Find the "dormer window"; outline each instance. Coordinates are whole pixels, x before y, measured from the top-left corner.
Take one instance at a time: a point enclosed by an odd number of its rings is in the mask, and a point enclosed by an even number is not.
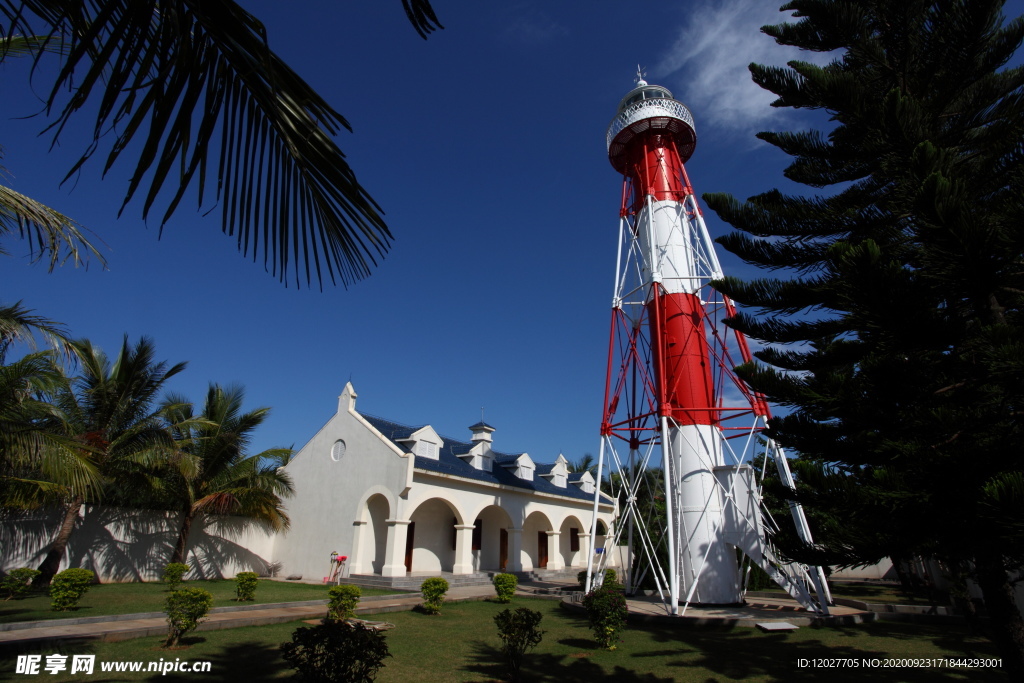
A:
[[[514,474],[518,478],[527,481],[533,481],[535,468],[535,464],[528,454],[523,453],[517,456],[504,458],[499,462],[502,466]]]
[[[413,450],[415,455],[432,459],[437,460],[439,456],[438,444],[433,442],[422,440],[415,443]]]
[[[595,480],[593,476],[590,472],[583,472],[582,474],[574,475],[572,483],[580,488],[585,493],[591,494],[595,492],[596,487],[595,484]]]
[[[420,428],[407,437],[400,439],[396,439],[396,442],[401,443],[415,456],[422,457],[434,460],[439,460],[439,452],[445,443],[429,425],[427,426]]]
[[[518,462],[515,471],[515,475],[519,478],[528,481],[533,481],[533,479],[535,468],[532,462]]]
[[[555,462],[549,467],[544,467],[540,476],[546,479],[554,486],[560,488],[566,488],[568,481],[568,462],[562,454],[559,454]]]

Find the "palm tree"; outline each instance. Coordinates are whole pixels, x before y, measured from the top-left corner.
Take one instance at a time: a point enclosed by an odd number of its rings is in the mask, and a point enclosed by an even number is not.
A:
[[[34,583],[46,585],[58,569],[82,506],[88,500],[97,500],[102,496],[111,495],[121,500],[142,501],[156,484],[152,474],[170,451],[170,437],[158,418],[154,404],[165,382],[185,368],[185,362],[168,367],[167,362],[155,362],[155,348],[151,339],[143,337],[132,347],[125,336],[118,356],[111,362],[105,353],[86,340],[72,342],[82,371],[55,393],[53,401],[61,413],[67,437],[82,455],[90,457],[103,481],[101,492],[82,488],[71,481],[61,480],[53,482],[52,496],[59,500],[64,512],[61,524],[44,559],[38,568],[42,573]]]
[[[574,473],[578,473],[589,472],[596,477],[597,469],[597,464],[592,454],[590,453],[585,453],[580,459],[573,461],[569,461],[567,467],[569,472]]]
[[[256,260],[262,247],[264,265],[282,281],[315,278],[322,286],[324,275],[345,285],[365,276],[390,245],[391,235],[374,201],[362,187],[331,137],[350,124],[269,48],[265,26],[231,0],[0,0],[0,15],[7,19],[7,35],[43,36],[42,47],[58,44],[67,49],[44,109],[56,117],[48,129],[57,138],[73,115],[83,108],[96,113],[92,142],[64,179],[72,175],[97,151],[104,135],[111,142],[104,173],[130,148],[139,152],[121,211],[135,195],[142,195],[142,214],[145,219],[161,197],[161,227],[171,217],[190,186],[198,185],[200,206],[209,181],[222,208],[222,231],[238,237],[238,250]],[[422,38],[440,25],[428,0],[402,0],[409,19]],[[45,50],[36,50],[37,61]]]
[[[44,503],[55,491],[53,480],[67,481],[80,490],[95,491],[98,486],[98,474],[88,455],[75,448],[64,437],[62,415],[50,399],[66,379],[51,350],[28,353],[16,361],[6,362],[7,355],[12,345],[19,341],[35,349],[35,335],[41,335],[55,348],[69,350],[68,339],[62,325],[33,313],[19,302],[8,306],[0,306],[0,505],[7,507],[29,508]]]
[[[166,491],[182,515],[174,550],[170,562],[184,562],[191,530],[196,518],[205,515],[234,515],[261,523],[274,530],[287,529],[290,523],[281,500],[294,492],[291,480],[281,468],[291,457],[292,449],[271,449],[252,455],[245,454],[253,432],[268,417],[270,409],[263,407],[242,413],[244,390],[241,386],[222,387],[211,383],[201,414],[195,415],[191,404],[179,396],[167,396],[163,415],[174,438],[180,455],[166,478]]]
[[[93,496],[99,493],[101,481],[91,453],[79,449],[66,437],[62,413],[50,400],[54,393],[66,380],[60,367],[55,363],[52,350],[28,354],[10,363],[0,363],[0,506],[7,508],[34,508],[60,498],[67,487]]]

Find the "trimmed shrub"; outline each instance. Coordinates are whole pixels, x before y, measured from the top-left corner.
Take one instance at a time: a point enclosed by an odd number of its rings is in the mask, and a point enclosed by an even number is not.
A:
[[[505,604],[510,603],[515,593],[518,583],[518,579],[515,574],[503,573],[499,573],[494,576],[492,581],[496,591],[496,596],[497,602]]]
[[[236,601],[254,601],[259,579],[255,572],[240,572],[235,576],[236,590]]]
[[[615,643],[619,632],[624,628],[628,611],[627,605],[624,595],[616,588],[602,586],[584,596],[583,604],[587,612],[588,618],[598,643],[603,649],[612,650],[616,649]]]
[[[182,636],[198,627],[199,623],[206,618],[213,604],[213,597],[211,593],[201,588],[195,587],[187,587],[171,593],[166,600],[166,606],[167,620],[169,625],[168,634],[164,647],[174,647],[178,645]]]
[[[189,571],[190,566],[183,563],[169,563],[165,568],[163,573],[162,580],[167,583],[171,591],[177,590],[183,579],[184,574]]]
[[[361,598],[361,590],[359,586],[351,585],[340,585],[329,588],[328,593],[329,598],[327,619],[344,620],[355,617],[355,610]]]
[[[424,601],[422,607],[425,612],[429,614],[439,614],[449,586],[448,582],[444,578],[436,577],[425,579],[421,586],[421,591]]]
[[[611,568],[606,568],[604,571],[604,577],[603,586],[614,587],[621,587],[617,579],[617,574],[615,570]],[[586,590],[586,583],[587,571],[583,570],[577,574],[578,582],[581,590]],[[595,572],[595,579],[597,575]]]
[[[281,645],[282,656],[297,673],[297,679],[310,682],[371,683],[384,665],[384,659],[390,656],[385,636],[374,629],[366,627],[361,624],[329,620],[318,626],[298,628],[292,635],[292,641]]]
[[[536,629],[542,619],[543,613],[525,608],[518,608],[513,612],[507,608],[494,616],[494,620],[497,626],[499,636],[502,641],[502,652],[505,656],[507,669],[510,680],[514,682],[520,681],[520,671],[523,658],[527,650],[536,646],[541,642],[544,632]]]
[[[6,574],[0,582],[0,593],[6,593],[5,601],[17,598],[21,598],[28,594],[31,588],[30,584],[33,579],[41,573],[39,570],[27,568],[21,568],[13,569]]]
[[[69,568],[56,574],[50,583],[49,594],[53,600],[51,606],[53,611],[69,611],[76,608],[81,597],[88,591],[95,576],[94,571],[78,568]]]

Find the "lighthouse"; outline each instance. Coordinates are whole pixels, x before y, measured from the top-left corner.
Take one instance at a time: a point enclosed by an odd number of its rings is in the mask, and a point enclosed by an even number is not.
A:
[[[790,563],[776,553],[770,539],[781,523],[794,524],[800,539],[813,542],[806,518],[798,505],[790,504],[789,519],[776,519],[762,510],[761,485],[769,469],[791,487],[793,483],[783,449],[762,434],[771,415],[766,401],[735,375],[733,367],[752,358],[745,338],[721,322],[736,312],[731,301],[710,285],[723,274],[685,166],[696,150],[696,129],[691,111],[666,88],[646,82],[638,69],[636,84],[621,100],[605,136],[610,164],[623,177],[608,359],[600,434],[599,479],[607,469],[621,508],[619,522],[588,561],[588,589],[603,579],[603,565],[613,553],[625,551],[627,592],[653,586],[670,614],[684,614],[689,605],[741,604],[753,567],[759,567],[811,611],[827,614],[830,600],[822,569]]]

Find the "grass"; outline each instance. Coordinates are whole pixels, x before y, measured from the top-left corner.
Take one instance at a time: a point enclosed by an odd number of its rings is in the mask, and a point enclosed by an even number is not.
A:
[[[797,667],[798,658],[873,658],[996,657],[990,641],[953,626],[940,627],[888,622],[843,628],[803,628],[791,633],[763,633],[755,629],[707,630],[633,627],[624,632],[617,651],[598,650],[585,620],[560,608],[558,602],[518,597],[509,607],[528,607],[544,613],[542,644],[525,657],[524,680],[557,683],[711,682],[838,681],[962,681],[981,682],[1009,680],[1004,672],[992,669],[920,668],[823,670]],[[264,681],[290,678],[293,672],[280,657],[279,647],[302,622],[286,624],[195,633],[186,638],[188,649],[169,651],[160,649],[161,638],[144,638],[116,643],[65,644],[37,649],[38,654],[96,654],[95,680]],[[409,611],[381,615],[397,626],[387,636],[392,655],[376,679],[379,683],[496,681],[505,678],[493,615],[506,607],[488,601],[446,604],[438,617]],[[210,674],[134,674],[100,673],[101,662],[124,661],[156,662],[160,660],[210,661]],[[14,668],[15,656],[0,657],[0,679]],[[48,681],[81,680],[81,674],[44,675]]]
[[[44,593],[40,592],[23,599],[0,602],[0,623],[150,612],[163,612],[168,591],[167,585],[160,582],[145,583],[117,583],[93,585],[80,601],[78,609],[70,612],[55,612],[51,610],[51,598]],[[190,581],[181,582],[182,587],[191,586],[204,588],[214,595],[214,608],[243,604],[262,604],[327,599],[327,587],[323,585],[261,580],[255,594],[255,601],[240,603],[235,600],[235,582],[230,579]],[[389,594],[396,591],[363,587],[362,592],[363,596]]]

